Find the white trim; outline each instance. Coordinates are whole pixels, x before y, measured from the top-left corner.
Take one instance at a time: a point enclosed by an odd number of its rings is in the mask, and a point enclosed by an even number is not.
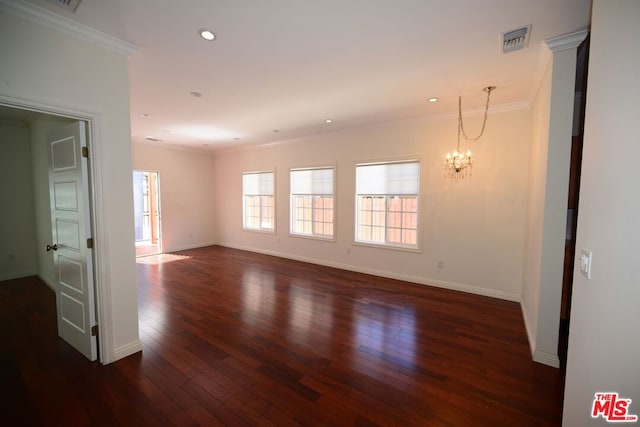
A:
[[[482,288],[471,285],[444,281],[417,276],[400,274],[383,270],[369,268],[356,266],[350,264],[338,263],[315,258],[287,254],[275,251],[259,249],[240,245],[227,244],[218,242],[216,245],[257,253],[319,265],[350,271],[409,282],[422,285],[437,287],[445,289],[458,291],[515,302],[520,302],[520,297],[518,295],[490,289]]]
[[[277,233],[274,225],[274,229],[261,229],[245,228],[243,225],[242,230],[243,231],[257,233],[275,235],[277,235]]]
[[[531,354],[533,358],[535,351],[536,341],[535,337],[531,332],[531,330],[527,315],[526,314],[526,308],[524,302],[521,297],[520,304],[526,332],[528,339]]]
[[[142,342],[138,339],[121,347],[114,349],[112,357],[114,361],[124,358],[135,353],[139,352],[143,350]]]
[[[58,116],[76,120],[84,120],[86,121],[95,116],[98,112],[90,113],[80,113],[77,109],[54,105],[51,101],[34,99],[29,100],[0,94],[0,106],[5,106],[10,108],[19,109],[40,113]]]
[[[532,360],[539,363],[556,368],[560,368],[560,362],[559,358],[557,354],[552,354],[536,350],[536,341],[535,336],[532,335],[530,327],[526,313],[526,308],[523,300],[520,300],[520,304],[524,321],[526,333],[528,338],[530,349],[532,356]]]
[[[337,240],[334,231],[334,235],[330,237],[321,237],[321,235],[298,234],[289,231],[287,235],[289,237],[294,238],[298,238],[311,240],[327,242],[332,243],[336,243]],[[334,222],[334,229],[335,227],[335,220]],[[334,204],[335,206],[335,202],[334,200]],[[291,229],[291,225],[290,223],[290,227]]]
[[[91,177],[91,205],[95,246],[93,250],[94,262],[94,278],[97,314],[96,319],[99,326],[99,332],[98,339],[100,351],[99,359],[102,364],[107,364],[116,360],[113,356],[113,316],[111,294],[111,287],[103,284],[111,284],[108,266],[110,265],[108,238],[103,215],[104,202],[103,179],[101,147],[101,116],[100,112],[82,111],[57,105],[52,102],[14,98],[0,94],[0,105],[4,105],[9,107],[29,110],[51,115],[62,116],[73,119],[87,121],[89,128],[90,136],[88,144],[92,160],[90,169]],[[48,286],[54,290],[55,286],[43,279]]]
[[[588,29],[583,30],[567,34],[551,38],[545,40],[546,45],[554,54],[563,51],[576,48],[584,41],[589,33]]]
[[[34,276],[37,276],[37,270],[33,270],[29,269],[31,270],[25,270],[7,273],[0,274],[0,281],[4,281],[17,279]]]
[[[524,109],[530,109],[532,104],[528,101],[519,101],[511,103],[497,104],[488,108],[488,114],[493,114],[504,113],[523,110]],[[458,112],[446,112],[448,113],[436,114],[427,116],[423,119],[428,122],[437,122],[456,119],[458,118]],[[484,108],[478,108],[463,111],[462,117],[471,117],[484,115]]]
[[[350,243],[354,246],[359,246],[379,249],[400,251],[414,253],[423,253],[422,247],[418,243],[414,246],[404,246],[399,244],[385,243],[378,243],[374,242],[362,241],[355,240],[357,236],[354,236],[354,240]],[[420,235],[419,229],[417,230],[419,235]]]
[[[361,128],[372,128],[385,127],[394,124],[405,122],[419,121],[429,123],[457,119],[459,113],[455,112],[450,112],[446,113],[429,115],[413,115],[411,116],[361,124],[321,132],[321,134],[345,132]],[[261,143],[250,143],[237,146],[226,146],[215,148],[213,152],[208,152],[215,156],[222,153],[229,153],[247,151],[268,148],[274,146],[284,145],[308,140],[318,136],[319,134],[312,134],[310,135],[301,135],[289,137],[281,140]],[[497,104],[489,107],[488,114],[506,113],[516,111],[530,109],[532,105],[531,100],[525,100],[511,103]],[[478,108],[463,111],[463,117],[479,116],[484,114],[484,108]]]
[[[136,52],[138,48],[134,45],[116,38],[110,35],[103,33],[73,20],[57,14],[49,10],[32,3],[21,0],[0,0],[0,10],[19,16],[34,22],[62,32],[66,34],[80,39],[123,55],[128,56]]]
[[[113,310],[111,290],[110,261],[109,240],[105,225],[104,212],[103,169],[101,161],[102,157],[101,130],[101,116],[95,115],[88,122],[90,137],[88,142],[90,159],[91,185],[90,190],[92,194],[92,216],[94,239],[94,275],[96,304],[98,308],[97,319],[99,332],[98,336],[101,364],[107,364],[117,360],[111,357],[114,344],[113,333]],[[102,285],[107,282],[109,286]]]
[[[540,351],[535,351],[533,355],[533,361],[549,366],[556,368],[560,368],[560,361],[558,355],[554,354],[547,353]]]

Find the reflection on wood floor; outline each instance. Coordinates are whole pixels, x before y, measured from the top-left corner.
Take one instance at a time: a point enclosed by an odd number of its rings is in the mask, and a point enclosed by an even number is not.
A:
[[[519,304],[376,277],[214,246],[171,254],[141,258],[137,264],[140,329],[144,351],[107,366],[88,362],[55,336],[55,294],[35,278],[0,283],[0,323],[3,345],[0,355],[3,420],[20,418],[27,423],[79,425],[251,425],[486,426],[561,425],[563,372],[532,362]]]
[[[139,242],[136,242],[136,257],[159,254],[161,251],[159,244],[153,244],[143,241]]]

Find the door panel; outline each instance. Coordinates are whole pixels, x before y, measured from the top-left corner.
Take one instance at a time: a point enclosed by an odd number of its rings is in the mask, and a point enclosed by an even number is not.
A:
[[[80,252],[80,231],[78,222],[70,220],[56,219],[55,226],[55,230],[57,235],[57,239],[56,243],[60,246]]]
[[[86,243],[91,234],[91,229],[88,192],[88,170],[87,159],[82,157],[82,147],[86,146],[86,138],[85,123],[75,122],[48,134],[47,138],[50,148],[50,168],[49,172],[52,230],[52,251],[57,280],[56,300],[58,317],[58,335],[91,360],[97,360],[97,338],[91,335],[91,329],[96,323],[93,277],[92,254]]]
[[[59,210],[78,211],[78,198],[76,186],[76,182],[57,182],[54,184],[55,200],[56,204],[54,209]]]
[[[60,283],[68,288],[77,292],[81,295],[85,292],[85,288],[83,278],[84,277],[82,263],[76,261],[62,256],[58,256],[59,268],[59,275]]]
[[[85,305],[80,301],[62,292],[61,295],[61,319],[79,332],[84,334],[86,332],[85,327],[85,318],[84,314],[85,310]]]

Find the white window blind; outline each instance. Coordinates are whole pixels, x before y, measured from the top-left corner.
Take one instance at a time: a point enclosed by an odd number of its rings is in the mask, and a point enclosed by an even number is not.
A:
[[[356,170],[356,192],[360,195],[415,195],[419,193],[420,173],[420,165],[419,161],[404,162],[379,164],[365,164],[357,165]]]
[[[274,196],[274,172],[252,172],[243,174],[243,195],[257,195]]]
[[[324,168],[320,169],[291,170],[290,177],[292,195],[332,195],[334,188],[334,172],[333,168]]]

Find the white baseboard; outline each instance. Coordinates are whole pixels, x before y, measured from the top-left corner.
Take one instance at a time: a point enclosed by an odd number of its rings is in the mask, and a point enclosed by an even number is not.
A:
[[[533,361],[549,366],[556,368],[560,368],[560,362],[559,358],[557,354],[553,354],[547,353],[540,351],[535,351],[533,355]]]
[[[0,274],[0,281],[4,281],[18,279],[26,277],[35,276],[38,274],[37,270],[25,270],[23,271],[19,271],[7,273]]]
[[[202,243],[197,243],[193,244],[176,246],[177,247],[171,247],[163,248],[163,253],[170,253],[187,250],[200,248],[210,246],[212,246],[216,244],[215,242],[200,242]]]
[[[534,361],[542,364],[556,368],[560,368],[560,361],[558,355],[536,350],[536,338],[533,334],[530,325],[529,320],[526,313],[526,308],[524,303],[521,299],[520,304],[524,321],[526,333],[530,347],[531,354]]]
[[[124,346],[114,349],[113,355],[110,361],[103,361],[103,363],[110,363],[126,357],[135,353],[142,351],[142,342],[138,339]]]
[[[536,338],[532,333],[527,315],[526,308],[524,303],[521,298],[520,304],[526,332],[529,344],[532,357],[534,356],[535,352],[536,342]]]
[[[419,276],[406,275],[398,273],[347,264],[328,261],[320,259],[312,258],[256,248],[224,243],[217,243],[218,245],[236,249],[289,259],[351,271],[404,281],[424,285],[437,287],[450,290],[460,291],[483,296],[491,297],[514,302],[520,302],[520,297],[517,295],[495,290],[477,287],[470,285],[431,279]]]

